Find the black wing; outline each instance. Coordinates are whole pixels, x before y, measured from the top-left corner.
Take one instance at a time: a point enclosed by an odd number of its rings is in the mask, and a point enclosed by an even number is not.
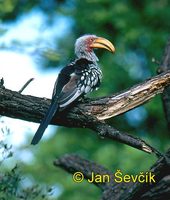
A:
[[[90,80],[91,80],[89,75],[93,76],[93,75],[92,71],[88,71],[91,69],[92,62],[85,59],[79,59],[64,68],[63,68],[59,74],[54,87],[51,104],[46,114],[32,140],[31,144],[35,144],[34,145],[38,143],[42,137],[45,130],[52,119],[56,113],[59,109],[60,108],[65,108],[82,95],[91,91],[98,81],[93,82],[90,87]]]
[[[88,82],[87,81],[86,75],[87,76],[85,73],[90,69],[90,64],[91,66],[92,62],[87,60],[88,59],[78,59],[73,63],[64,68],[63,69],[60,73],[56,82],[55,85],[53,92],[53,98],[57,98],[58,100],[59,107],[63,108],[69,105],[78,98],[86,93],[87,93],[85,90],[87,85],[86,85],[84,81]],[[89,88],[89,92],[91,88]]]

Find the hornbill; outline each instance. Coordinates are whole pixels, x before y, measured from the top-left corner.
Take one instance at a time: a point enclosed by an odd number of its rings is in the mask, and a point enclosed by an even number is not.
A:
[[[98,62],[98,58],[95,54],[93,50],[95,48],[103,48],[113,53],[115,49],[113,45],[110,41],[106,39],[101,37],[97,37],[96,35],[84,35],[77,39],[75,45],[75,51],[76,59],[61,70],[55,83],[53,91],[51,103],[44,118],[41,123],[39,127],[32,140],[31,144],[37,144],[42,137],[45,130],[50,122],[54,116],[59,110],[64,109],[74,101],[95,89],[99,87],[102,77],[102,73],[97,63]]]

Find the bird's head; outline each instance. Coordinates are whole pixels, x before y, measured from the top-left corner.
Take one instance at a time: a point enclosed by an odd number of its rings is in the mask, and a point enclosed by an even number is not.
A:
[[[87,59],[95,62],[99,60],[98,59],[93,50],[95,48],[102,48],[106,49],[111,52],[113,53],[115,50],[114,46],[113,45],[110,41],[106,39],[101,37],[97,37],[96,35],[84,35],[77,39],[75,45],[75,53],[78,58],[85,58]]]

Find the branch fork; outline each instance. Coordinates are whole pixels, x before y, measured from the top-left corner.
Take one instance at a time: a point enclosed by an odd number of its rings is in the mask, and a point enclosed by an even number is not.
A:
[[[68,109],[61,112],[59,116],[54,116],[54,117],[51,123],[69,127],[81,127],[90,128],[101,136],[107,138],[118,141],[148,153],[152,153],[154,152],[157,156],[161,156],[161,153],[142,140],[138,138],[119,131],[109,125],[102,120],[104,120],[126,112],[140,105],[145,103],[156,95],[162,92],[170,83],[170,71],[167,71],[129,89],[118,94],[114,94],[110,96],[94,100],[88,100],[84,102],[78,102]],[[0,88],[0,114],[6,116],[25,120],[35,122],[40,122],[45,114],[50,102],[48,99],[40,98],[27,95],[23,95],[17,92],[11,91],[4,88]],[[31,78],[26,84],[30,83]],[[25,84],[22,89],[25,88]]]

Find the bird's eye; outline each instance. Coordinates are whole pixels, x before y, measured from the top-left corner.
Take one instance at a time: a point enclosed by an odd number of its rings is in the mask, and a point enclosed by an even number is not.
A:
[[[89,38],[89,43],[91,44],[93,42],[93,38]]]

